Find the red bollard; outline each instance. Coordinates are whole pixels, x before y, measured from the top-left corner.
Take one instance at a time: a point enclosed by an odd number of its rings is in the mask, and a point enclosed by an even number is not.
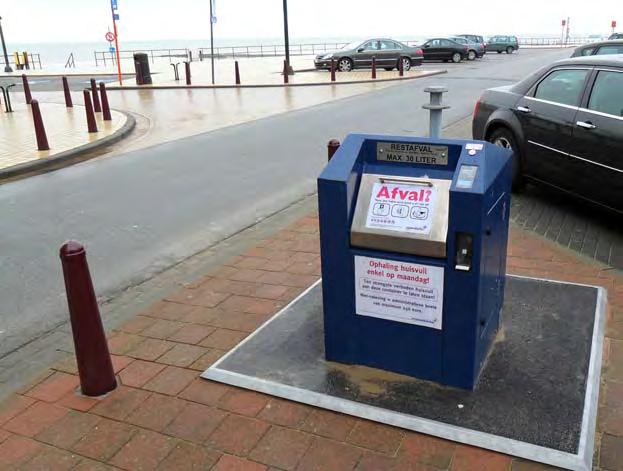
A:
[[[372,79],[376,79],[377,75],[376,74],[376,59],[374,56],[372,59],[372,73],[371,77]]]
[[[289,77],[288,70],[287,61],[284,60],[283,63],[283,78],[284,84],[288,84],[289,82]]]
[[[45,151],[50,149],[49,146],[44,126],[38,102],[37,100],[31,100],[31,107],[36,137],[38,149],[40,151]]]
[[[335,65],[335,61],[332,57],[331,62],[330,70],[331,76],[331,81],[334,82],[336,81],[336,74]]]
[[[94,111],[96,112],[100,112],[102,111],[98,94],[97,87],[95,79],[91,78],[90,80],[91,86],[91,90],[93,99],[93,103]]]
[[[238,61],[235,61],[235,83],[236,85],[240,85],[241,83],[239,70],[239,66]]]
[[[330,161],[340,146],[340,144],[339,140],[335,139],[330,139],[327,145],[328,155],[328,161]]]
[[[88,133],[94,133],[98,132],[95,116],[91,100],[91,95],[89,89],[85,89],[83,92],[84,98],[86,115],[88,128]]]
[[[69,241],[59,248],[62,265],[78,369],[82,393],[87,396],[101,396],[115,389],[117,384],[104,330],[101,319],[87,262],[85,249],[79,242]]]
[[[399,59],[399,75],[400,77],[404,76],[404,68],[403,59],[401,56]]]
[[[73,107],[72,97],[71,96],[67,78],[63,76],[62,79],[63,88],[66,107]]]
[[[100,82],[99,87],[100,91],[102,108],[103,116],[103,121],[111,121],[112,119],[108,100],[107,93],[104,82]]]
[[[191,85],[191,73],[190,62],[186,60],[185,65],[186,84],[187,85]]]
[[[31,104],[32,100],[32,96],[31,93],[27,76],[24,74],[22,74],[23,87],[24,91],[26,104]]]

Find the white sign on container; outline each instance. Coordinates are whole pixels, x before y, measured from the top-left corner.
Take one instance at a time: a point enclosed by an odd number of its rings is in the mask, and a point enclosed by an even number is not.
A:
[[[366,222],[366,227],[372,228],[427,235],[431,230],[437,196],[437,190],[431,186],[402,183],[376,182],[373,187],[370,200]]]
[[[375,258],[355,256],[355,278],[356,314],[373,317],[438,329],[442,328],[443,297],[444,279],[444,268],[440,267]]]

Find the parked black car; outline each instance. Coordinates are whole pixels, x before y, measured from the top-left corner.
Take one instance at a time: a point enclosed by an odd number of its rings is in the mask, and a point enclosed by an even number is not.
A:
[[[541,182],[610,208],[623,214],[623,56],[587,56],[559,61],[538,71],[517,84],[487,90],[479,100],[474,111],[473,136],[514,150],[513,187],[518,190],[526,179]]]
[[[610,40],[623,39],[623,33],[613,33],[608,39]]]
[[[586,44],[575,49],[571,57],[575,57],[595,55],[606,55],[623,54],[623,39],[619,40],[611,40]]]
[[[469,49],[467,45],[460,44],[453,40],[448,38],[433,38],[435,39],[430,39],[420,46],[423,51],[424,56],[424,60],[441,60],[445,62],[450,61],[457,63],[467,58]]]
[[[344,72],[363,67],[371,67],[373,56],[377,66],[389,71],[400,66],[402,61],[403,70],[407,71],[413,66],[420,66],[423,61],[423,53],[419,47],[412,47],[391,39],[377,38],[363,41],[357,41],[348,44],[336,51],[324,53],[316,56],[314,63],[316,69],[330,69],[332,58],[337,70]]]

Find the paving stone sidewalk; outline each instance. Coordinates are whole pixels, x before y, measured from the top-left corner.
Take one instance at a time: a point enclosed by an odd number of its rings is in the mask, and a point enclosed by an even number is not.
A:
[[[95,470],[117,469],[309,470],[535,470],[552,468],[503,455],[200,379],[199,374],[317,279],[320,271],[317,215],[308,215],[207,275],[165,298],[109,334],[109,343],[120,387],[101,400],[78,396],[75,360],[64,361],[0,404],[0,469],[72,469]],[[619,274],[596,262],[586,260],[546,240],[512,226],[508,265],[509,272],[606,286],[610,304],[602,383],[595,464],[599,470],[623,471],[623,287]]]

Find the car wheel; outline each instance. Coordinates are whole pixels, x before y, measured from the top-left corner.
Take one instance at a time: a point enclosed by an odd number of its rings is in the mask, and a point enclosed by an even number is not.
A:
[[[514,52],[514,48],[510,46],[508,48],[507,46],[506,53],[508,54],[512,54]]]
[[[338,62],[338,70],[341,72],[348,72],[352,71],[353,67],[353,63],[351,59],[349,58],[340,58]]]
[[[403,71],[407,71],[410,70],[411,66],[411,60],[407,57],[402,57],[398,60],[401,61],[402,61],[402,63]]]
[[[497,54],[500,54],[504,51],[499,50],[495,52],[499,53]]]
[[[474,50],[470,50],[468,53],[468,60],[471,61],[475,60],[477,56],[476,52]]]
[[[524,186],[524,181],[522,173],[521,157],[519,151],[514,134],[508,128],[499,128],[489,136],[488,141],[498,146],[512,150],[513,154],[512,159],[512,190],[515,192],[520,191]]]
[[[460,53],[457,52],[452,55],[452,62],[457,63],[461,62],[462,58]]]

